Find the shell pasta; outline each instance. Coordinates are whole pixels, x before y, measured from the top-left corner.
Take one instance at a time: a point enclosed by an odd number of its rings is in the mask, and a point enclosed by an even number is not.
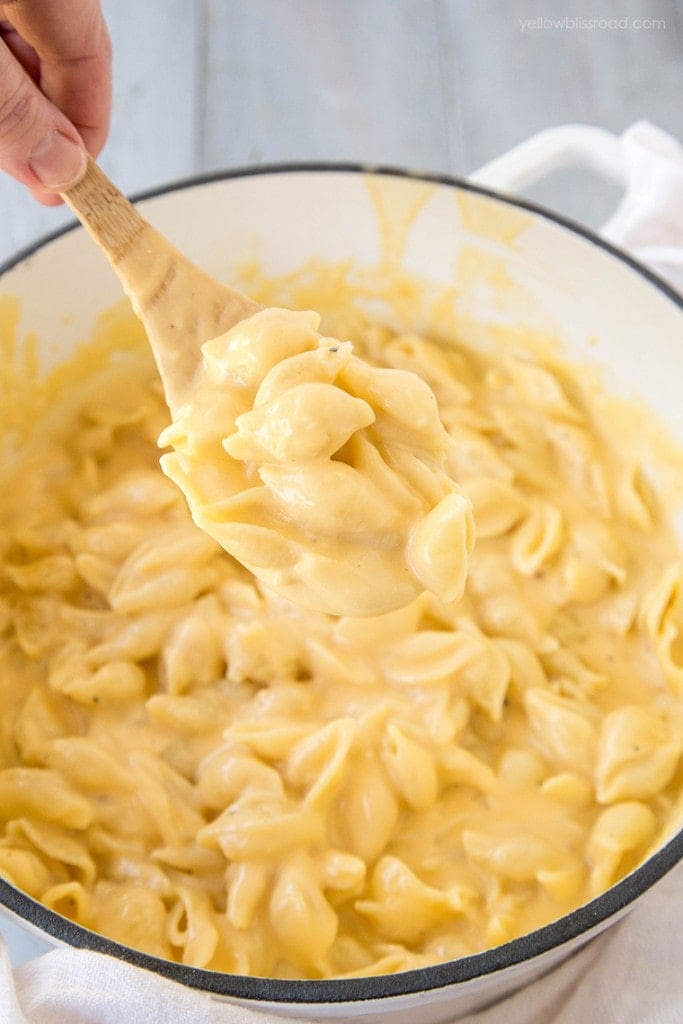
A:
[[[296,604],[339,615],[376,615],[405,605],[425,589],[450,602],[462,596],[473,539],[471,504],[444,469],[451,439],[441,423],[433,393],[419,376],[406,370],[368,364],[354,355],[352,344],[319,335],[319,314],[267,307],[201,347],[203,359],[187,400],[173,412],[173,423],[164,431],[159,443],[174,449],[162,457],[162,467],[184,492],[196,523],[269,587]]]
[[[445,436],[447,490],[471,507],[477,534],[463,595],[439,596],[423,588],[402,608],[359,618],[301,609],[262,584],[194,524],[182,494],[159,468],[158,435],[183,447],[177,423],[168,433],[167,411],[143,340],[112,351],[106,364],[84,375],[60,410],[37,422],[21,457],[3,470],[0,519],[0,876],[68,918],[136,949],[211,970],[287,978],[347,977],[399,971],[475,953],[551,922],[604,890],[637,865],[673,826],[683,787],[683,610],[680,555],[656,490],[575,372],[536,355],[485,354],[368,324],[353,337],[354,351],[373,368],[420,373],[435,395]],[[308,442],[314,457],[333,465],[321,437],[285,435],[278,428],[280,414],[303,424],[303,407],[291,397],[265,414],[247,410],[226,443],[235,458],[259,458],[268,445],[286,464],[285,446]],[[369,419],[361,398],[346,394],[327,405],[334,442]],[[381,497],[392,484],[368,453],[359,464]],[[343,562],[349,552],[331,536],[326,556]],[[271,554],[277,535],[248,542]],[[134,329],[124,317],[120,337]]]

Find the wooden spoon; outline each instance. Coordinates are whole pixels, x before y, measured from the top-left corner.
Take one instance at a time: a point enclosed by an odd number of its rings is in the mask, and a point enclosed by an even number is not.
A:
[[[307,382],[295,374],[282,395],[279,430],[285,437],[306,433],[323,447],[312,451],[304,444],[298,459],[283,458],[258,436],[251,455],[238,454],[226,473],[226,449],[220,439],[211,438],[211,450],[177,452],[194,428],[203,437],[202,347],[261,309],[254,301],[212,279],[178,252],[150,226],[91,160],[84,178],[63,197],[106,255],[147,331],[172,417],[184,406],[186,419],[179,439],[168,441],[177,451],[163,456],[162,467],[184,492],[196,523],[267,585],[301,606],[340,615],[377,615],[408,603],[426,588],[449,602],[462,595],[473,537],[470,505],[444,471],[449,439],[439,419],[437,405],[425,382],[407,371],[363,367],[356,357],[344,369],[347,384],[339,386],[345,401],[370,408],[371,420],[354,426],[352,434],[372,424],[376,435],[362,438],[357,465],[321,455],[331,436],[326,420],[329,406],[320,396],[320,387],[334,399],[337,369],[325,359],[339,348],[321,337],[319,348],[293,349],[291,360],[305,353],[323,361]],[[301,392],[287,405],[284,395],[305,388],[310,407],[301,413]],[[225,429],[233,406],[227,401],[221,421]],[[258,427],[245,425],[247,439]],[[231,422],[236,427],[246,419],[247,413]],[[404,480],[401,476],[403,465],[411,467]],[[391,411],[400,405],[406,407],[397,416]],[[349,515],[350,502],[355,504],[355,518]]]
[[[90,159],[86,173],[78,184],[63,194],[63,198],[106,255],[146,330],[162,381],[167,402],[172,411],[180,406],[187,396],[202,359],[200,345],[225,332],[237,323],[256,312],[260,307],[246,296],[216,281],[182,255],[148,223],[94,162]]]

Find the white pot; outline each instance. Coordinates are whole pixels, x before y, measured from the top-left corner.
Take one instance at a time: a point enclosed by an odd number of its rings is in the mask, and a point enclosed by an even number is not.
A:
[[[393,249],[405,268],[430,281],[438,290],[452,284],[456,265],[465,248],[481,253],[481,270],[470,260],[470,276],[453,303],[465,337],[480,340],[491,321],[547,329],[561,336],[570,354],[606,367],[608,386],[645,399],[683,444],[683,300],[653,275],[578,226],[532,206],[468,182],[377,169],[375,183],[388,204],[391,224],[406,227],[405,245]],[[620,917],[683,857],[683,831],[613,889],[559,921],[496,949],[451,963],[380,978],[301,982],[235,977],[172,964],[120,946],[67,921],[0,880],[0,924],[16,963],[62,943],[106,952],[199,989],[282,1014],[324,1019],[437,1024],[484,1006],[540,974]],[[145,215],[183,251],[215,275],[230,281],[246,258],[257,257],[266,272],[278,274],[299,268],[310,255],[375,270],[382,250],[382,233],[362,166],[307,166],[262,168],[184,183],[139,203]],[[97,314],[121,299],[118,282],[81,229],[51,238],[1,270],[0,291],[21,297],[21,333],[37,332],[41,364],[48,367],[68,356],[78,341],[87,337]],[[565,129],[534,141],[479,173],[485,184],[520,183],[572,155],[621,176],[616,143],[595,130]],[[425,180],[434,186],[413,218],[403,216],[425,192]],[[505,288],[500,287],[500,272],[491,277],[491,261],[504,270]]]

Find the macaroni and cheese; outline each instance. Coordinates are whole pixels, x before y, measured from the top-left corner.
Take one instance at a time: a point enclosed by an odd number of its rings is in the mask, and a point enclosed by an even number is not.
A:
[[[162,458],[163,469],[184,491],[196,523],[268,586],[298,605],[341,615],[376,615],[407,604],[425,589],[450,602],[462,596],[474,537],[470,503],[443,469],[452,440],[441,423],[433,393],[421,378],[407,370],[370,365],[353,354],[351,343],[319,336],[317,313],[267,307],[239,323],[226,334],[202,345],[203,361],[185,402],[173,412],[173,422],[159,441],[175,450]]]
[[[361,618],[298,607],[258,581],[192,522],[184,497],[159,468],[158,435],[177,447],[163,458],[174,479],[185,473],[202,408],[188,411],[189,430],[171,426],[145,341],[122,348],[65,396],[62,412],[37,423],[20,459],[4,469],[0,507],[0,875],[62,915],[136,949],[211,970],[287,978],[359,976],[403,970],[475,953],[560,917],[608,887],[639,863],[670,829],[683,785],[683,594],[681,560],[661,500],[577,375],[543,357],[485,354],[368,324],[353,339],[355,352],[372,367],[418,372],[432,389],[449,439],[439,501],[463,493],[473,510],[477,536],[464,591],[423,590],[398,609]],[[383,502],[403,491],[367,440],[346,441],[352,430],[375,430],[365,398],[374,369],[352,371],[349,349],[331,353],[313,343],[292,360],[305,369],[306,402],[266,374],[264,402],[227,410],[237,429],[218,429],[210,440],[236,460],[277,462],[255,504],[200,513],[229,523],[248,564],[279,565],[283,543],[273,524],[283,521],[287,555],[300,542],[283,497],[291,452],[308,457],[323,480],[295,478],[296,506],[332,515],[326,559],[347,560],[353,532],[336,534],[339,512],[325,476],[350,465],[360,473],[348,519],[389,531]],[[398,393],[382,414],[382,428],[393,442],[414,407]],[[328,362],[355,385],[335,394],[318,390]],[[322,397],[321,415],[310,430],[308,398]],[[442,429],[428,412],[428,444]],[[213,431],[214,404],[206,402],[204,425]],[[214,496],[213,479],[200,479],[197,489]],[[291,436],[280,431],[280,417],[295,426]],[[470,545],[459,532],[458,556]],[[345,458],[330,455],[341,439]],[[253,516],[262,532],[248,536]],[[371,558],[366,575],[381,573]]]

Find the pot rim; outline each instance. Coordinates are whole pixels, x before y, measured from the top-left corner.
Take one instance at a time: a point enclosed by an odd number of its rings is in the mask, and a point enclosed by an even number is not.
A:
[[[365,163],[358,161],[286,161],[242,166],[191,175],[130,194],[131,202],[137,203],[178,192],[234,179],[294,173],[338,173],[361,174],[394,177],[441,185],[484,196],[532,213],[571,231],[629,266],[654,285],[683,310],[683,294],[654,271],[621,248],[601,237],[594,231],[577,221],[533,201],[487,187],[455,175],[380,163]],[[0,278],[42,248],[75,230],[83,230],[77,220],[45,233],[0,263]]]
[[[352,978],[306,980],[262,978],[210,971],[170,961],[127,947],[66,919],[0,878],[0,903],[43,933],[72,947],[106,954],[190,987],[216,995],[252,1002],[295,1004],[351,1003],[396,998],[462,984],[530,961],[543,954],[589,937],[590,931],[625,911],[683,859],[683,828],[637,868],[605,892],[561,918],[509,942],[463,958],[387,975]],[[294,161],[247,166],[190,176],[133,195],[134,203],[233,179],[295,173],[330,173],[369,174],[417,180],[478,194],[531,213],[577,235],[634,270],[683,311],[683,295],[653,271],[582,224],[531,201],[506,194],[448,174],[408,169],[393,165],[327,161],[298,162]],[[81,227],[75,222],[44,235],[0,264],[0,286],[3,276],[49,244]]]

